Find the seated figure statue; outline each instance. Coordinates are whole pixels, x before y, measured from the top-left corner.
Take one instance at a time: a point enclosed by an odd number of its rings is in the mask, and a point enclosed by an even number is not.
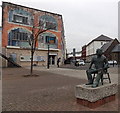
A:
[[[91,61],[91,63],[89,69],[85,72],[87,73],[88,83],[85,85],[92,85],[93,88],[98,87],[99,83],[100,80],[103,75],[104,69],[105,71],[108,67],[108,62],[105,56],[101,54],[103,53],[102,50],[103,49],[97,49],[96,52],[96,56],[93,57]],[[93,80],[92,74],[95,74],[93,73],[97,73],[97,75],[94,81]],[[91,67],[94,65],[94,68]]]

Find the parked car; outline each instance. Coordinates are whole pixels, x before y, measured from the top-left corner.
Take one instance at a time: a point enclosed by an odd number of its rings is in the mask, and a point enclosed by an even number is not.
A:
[[[75,65],[76,66],[84,66],[85,64],[84,60],[76,60]]]
[[[85,64],[84,60],[80,60],[79,63],[80,66],[84,66]]]
[[[117,65],[117,61],[113,60],[111,60],[107,62],[109,63],[107,64],[112,65]]]

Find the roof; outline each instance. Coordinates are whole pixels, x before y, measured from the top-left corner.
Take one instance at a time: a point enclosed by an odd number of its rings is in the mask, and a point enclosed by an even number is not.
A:
[[[94,39],[94,41],[109,41],[113,40],[113,39],[104,35],[100,35],[100,36]]]
[[[101,48],[104,53],[110,46],[114,40],[113,40],[109,42],[104,44]]]
[[[118,44],[113,48],[112,52],[120,52],[120,44]]]
[[[93,42],[94,41],[109,41],[113,40],[113,39],[104,35],[100,35],[100,36],[94,39],[90,42],[87,44],[87,46]]]
[[[115,47],[115,45],[113,46],[111,45],[114,44],[119,44],[119,42],[116,38],[114,39],[109,42],[104,44],[101,48],[104,53],[110,46],[114,47]]]
[[[3,2],[3,4],[6,3],[7,4],[14,5],[26,8],[39,11],[52,14],[55,15],[61,16],[62,18],[62,15],[60,14],[50,12],[37,9],[28,7],[26,6],[16,4],[9,2]]]

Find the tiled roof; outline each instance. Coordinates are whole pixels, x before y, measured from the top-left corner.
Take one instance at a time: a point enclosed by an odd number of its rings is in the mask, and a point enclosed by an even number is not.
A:
[[[118,44],[113,48],[112,52],[120,52],[120,44]]]
[[[108,37],[104,35],[100,35],[100,36],[94,39],[94,41],[110,41],[114,39]]]
[[[109,42],[104,44],[101,48],[104,53],[110,46],[114,40],[113,40]]]
[[[114,39],[108,37],[104,35],[100,35],[100,36],[94,39],[90,42],[87,44],[87,46],[93,42],[94,41],[110,41]]]

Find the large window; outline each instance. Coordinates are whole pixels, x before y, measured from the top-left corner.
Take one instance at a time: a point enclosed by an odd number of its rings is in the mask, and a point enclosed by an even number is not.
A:
[[[9,34],[9,38],[8,43],[9,46],[16,46],[25,47],[29,47],[28,39],[28,35],[31,33],[29,33],[25,30],[20,28],[12,30],[11,30]]]
[[[50,33],[44,33],[40,35],[39,38],[38,42],[39,44],[39,48],[48,48],[48,43],[50,46],[50,48],[57,49],[58,47],[58,42],[57,38],[54,34]]]
[[[17,9],[11,10],[9,12],[9,22],[20,23],[20,24],[31,25],[33,24],[33,18],[32,14],[24,10],[20,9],[15,8]]]
[[[13,15],[13,22],[24,24],[28,24],[28,17],[26,17],[19,15]]]
[[[46,28],[51,28],[53,30],[57,30],[57,25],[58,27],[56,19],[54,17],[47,15],[43,15],[42,17],[41,15],[39,22],[41,27],[42,26],[44,27],[42,28],[48,29]]]

